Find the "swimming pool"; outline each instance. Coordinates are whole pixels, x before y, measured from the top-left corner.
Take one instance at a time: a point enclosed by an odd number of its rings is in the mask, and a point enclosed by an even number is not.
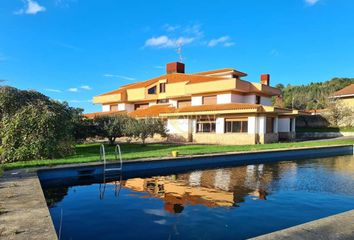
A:
[[[194,170],[169,172],[159,171],[136,175],[132,173],[112,176],[105,179],[107,184],[103,184],[103,175],[85,175],[75,178],[71,177],[42,182],[43,189],[56,231],[61,234],[61,239],[231,239],[245,239],[349,210],[354,209],[354,156],[340,156],[336,157],[289,161],[210,169],[199,168]]]

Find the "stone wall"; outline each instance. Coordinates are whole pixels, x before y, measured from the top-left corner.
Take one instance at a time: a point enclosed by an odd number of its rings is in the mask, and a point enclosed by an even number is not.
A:
[[[280,140],[284,140],[291,141],[295,139],[296,137],[296,133],[294,132],[280,132],[278,133],[279,139]]]
[[[221,134],[213,133],[197,133],[193,134],[193,142],[197,143],[212,144],[236,145],[246,145],[255,144],[256,135],[254,134],[240,133],[225,133]]]

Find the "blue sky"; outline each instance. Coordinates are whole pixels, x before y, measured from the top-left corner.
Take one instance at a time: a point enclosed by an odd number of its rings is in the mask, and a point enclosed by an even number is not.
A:
[[[191,0],[165,1],[67,0],[1,0],[0,7],[0,79],[7,81],[1,83],[24,89],[35,89],[55,99],[68,101],[70,105],[84,108],[86,112],[100,111],[100,106],[95,106],[90,102],[93,96],[117,88],[121,85],[158,76],[164,74],[165,63],[178,60],[177,45],[183,44],[182,52],[187,73],[229,67],[248,73],[247,81],[259,81],[260,73],[270,73],[272,86],[278,83],[289,84],[300,84],[327,80],[333,77],[354,77],[354,1],[350,0],[233,0],[204,1]]]

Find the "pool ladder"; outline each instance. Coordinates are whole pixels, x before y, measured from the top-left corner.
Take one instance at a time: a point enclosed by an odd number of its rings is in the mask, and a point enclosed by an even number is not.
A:
[[[100,147],[100,161],[103,161],[103,183],[99,185],[100,199],[102,200],[104,197],[105,192],[106,188],[107,180],[110,181],[111,178],[113,183],[114,181],[115,189],[115,196],[118,197],[121,190],[122,175],[122,171],[123,165],[121,151],[119,144],[116,145],[115,150],[115,160],[118,160],[119,157],[120,164],[119,167],[117,167],[107,168],[106,157],[105,149],[103,143]],[[117,178],[118,176],[119,180],[117,182]]]
[[[116,145],[115,150],[115,160],[117,161],[119,155],[120,167],[112,168],[107,168],[106,159],[106,157],[105,148],[103,144],[101,144],[100,151],[100,161],[103,161],[104,172],[115,171],[122,171],[123,164],[122,159],[121,149],[119,144]]]

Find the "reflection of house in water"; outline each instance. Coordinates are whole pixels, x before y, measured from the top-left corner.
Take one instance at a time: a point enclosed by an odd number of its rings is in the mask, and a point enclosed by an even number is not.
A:
[[[147,192],[153,197],[161,199],[165,202],[165,210],[174,213],[180,213],[185,205],[203,205],[209,207],[230,207],[237,206],[237,203],[243,202],[246,196],[252,196],[255,198],[265,200],[267,193],[267,185],[272,181],[274,173],[279,172],[272,167],[271,171],[265,171],[262,165],[250,165],[248,166],[213,170],[195,171],[190,173],[167,176],[161,176],[146,178],[135,178],[124,181],[124,187],[140,192]]]
[[[339,156],[335,158],[338,160],[330,162],[333,164],[330,167],[333,169],[337,171],[344,172],[350,174],[354,179],[354,165],[353,156],[349,155],[350,156]],[[324,165],[327,167],[329,167],[329,166]]]

